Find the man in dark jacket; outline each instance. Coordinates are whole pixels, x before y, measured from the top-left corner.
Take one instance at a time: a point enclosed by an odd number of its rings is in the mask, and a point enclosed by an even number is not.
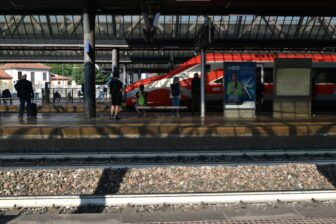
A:
[[[19,97],[20,101],[19,117],[23,117],[25,105],[25,102],[27,102],[27,115],[30,116],[31,116],[31,100],[33,96],[33,90],[32,83],[26,79],[28,75],[24,74],[20,80],[14,86],[17,92],[17,96]]]
[[[112,119],[119,120],[120,118],[118,115],[121,110],[122,98],[122,93],[123,83],[119,80],[117,76],[113,76],[109,86],[110,88],[111,99],[112,103],[111,106],[111,110],[110,119]]]
[[[191,91],[192,89],[192,114],[193,116],[195,112],[199,113],[200,109],[200,79],[198,73],[196,73],[195,72],[194,77],[192,80]]]

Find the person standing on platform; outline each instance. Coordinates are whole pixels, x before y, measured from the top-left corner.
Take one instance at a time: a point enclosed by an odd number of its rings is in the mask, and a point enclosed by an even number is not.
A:
[[[180,89],[179,79],[178,77],[174,77],[173,82],[174,83],[170,85],[171,89],[172,106],[177,107],[181,106],[180,105],[181,92]],[[179,115],[178,110],[179,109],[174,109],[174,115],[177,116]]]
[[[104,92],[103,88],[105,88],[101,85],[102,86],[98,86],[98,90],[99,94],[98,97],[98,101],[100,101],[104,99]]]
[[[264,86],[261,80],[261,78],[262,77],[258,76],[256,82],[256,115],[260,115],[262,107],[264,92]]]
[[[122,98],[122,91],[123,83],[119,80],[117,76],[113,76],[113,78],[110,83],[110,91],[112,104],[111,105],[111,110],[110,119],[112,119],[119,120],[120,118],[118,115],[121,110]]]
[[[192,96],[192,114],[193,116],[195,112],[199,113],[200,109],[200,83],[201,81],[197,72],[196,74],[195,72],[194,77],[192,80],[191,86]]]
[[[317,96],[316,79],[316,78],[313,74],[311,81],[312,94],[310,95],[312,95],[311,99],[312,97],[311,106],[311,112],[312,116],[316,116],[316,112]]]
[[[136,102],[135,106],[137,113],[138,111],[139,116],[145,116],[145,110],[142,110],[137,107],[141,106],[145,106],[147,103],[147,95],[148,95],[146,91],[145,93],[144,86],[142,83],[139,88],[139,90],[140,91],[136,92]]]
[[[26,102],[27,104],[27,116],[31,116],[31,100],[34,95],[33,90],[32,83],[26,79],[28,75],[24,74],[20,80],[14,86],[17,92],[17,96],[19,97],[20,101],[19,117],[23,117],[25,105]]]

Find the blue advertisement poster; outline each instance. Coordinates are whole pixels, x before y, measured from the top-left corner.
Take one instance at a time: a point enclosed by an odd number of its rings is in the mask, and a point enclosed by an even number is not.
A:
[[[244,63],[246,62],[225,62],[224,65],[224,101],[225,109],[234,108],[242,108],[251,109],[255,108],[256,82],[256,63],[250,62]]]

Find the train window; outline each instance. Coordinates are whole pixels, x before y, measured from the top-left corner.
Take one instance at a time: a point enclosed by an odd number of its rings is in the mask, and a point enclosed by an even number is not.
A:
[[[327,83],[327,75],[323,72],[316,72],[315,74],[313,73],[315,77],[316,83]]]
[[[273,83],[273,68],[264,68],[264,83]]]
[[[222,84],[223,82],[223,78],[224,77],[220,78],[214,81],[214,82],[218,84]]]
[[[315,77],[316,83],[336,83],[336,69],[313,69],[312,71],[312,75]]]
[[[207,72],[220,69],[223,69],[223,63],[213,63],[205,65],[210,67],[211,68],[207,68],[206,66]]]

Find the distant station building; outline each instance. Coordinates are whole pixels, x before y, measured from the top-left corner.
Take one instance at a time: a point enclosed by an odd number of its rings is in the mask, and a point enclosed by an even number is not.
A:
[[[67,88],[71,87],[72,78],[56,74],[51,74],[50,81],[50,87],[53,88]]]
[[[53,88],[81,88],[81,85],[78,85],[72,77],[63,76],[58,74],[51,74],[50,77],[50,87]]]
[[[10,90],[14,92],[14,86],[17,81],[25,74],[27,75],[27,79],[32,82],[35,91],[40,92],[41,89],[45,87],[45,82],[50,82],[50,67],[39,63],[8,63],[1,66],[0,65],[0,70],[2,70],[12,78],[10,87],[11,86]]]
[[[12,79],[13,79],[6,71],[2,70],[0,70],[0,91],[1,91],[5,89],[10,89],[10,91],[13,87]]]

